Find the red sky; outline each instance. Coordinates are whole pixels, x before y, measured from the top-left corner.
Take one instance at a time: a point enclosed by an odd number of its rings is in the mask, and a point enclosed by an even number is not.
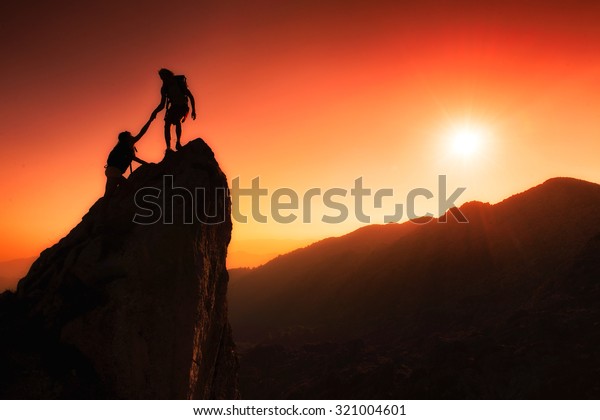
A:
[[[211,145],[230,180],[238,176],[243,187],[258,175],[264,187],[291,187],[300,193],[310,188],[351,187],[354,179],[361,176],[370,188],[394,188],[402,198],[411,188],[435,186],[438,174],[447,174],[450,189],[461,185],[468,189],[460,200],[497,201],[554,176],[571,176],[600,183],[598,160],[600,149],[600,2],[489,2],[292,0],[286,1],[106,1],[98,2],[57,1],[39,5],[15,2],[0,5],[0,53],[3,57],[0,72],[0,138],[4,147],[0,159],[0,261],[35,255],[69,231],[103,191],[105,158],[122,130],[138,131],[158,103],[160,83],[156,71],[163,66],[185,74],[198,103],[198,120],[184,124],[184,140],[201,136]],[[265,257],[323,237],[345,233],[360,226],[355,219],[342,224],[235,224],[230,265],[255,264]],[[465,120],[484,128],[489,134],[476,157],[461,159],[451,153],[448,134]],[[138,145],[139,156],[152,162],[163,158],[161,116]]]

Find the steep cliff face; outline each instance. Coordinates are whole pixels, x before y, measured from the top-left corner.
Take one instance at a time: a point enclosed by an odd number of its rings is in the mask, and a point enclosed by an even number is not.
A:
[[[227,316],[227,284],[226,255],[232,229],[226,179],[208,146],[199,138],[157,164],[142,166],[131,175],[126,188],[120,188],[110,200],[100,199],[78,225],[57,244],[43,252],[19,285],[16,294],[4,293],[0,301],[0,332],[4,337],[0,346],[0,396],[12,398],[141,398],[164,399],[200,398],[237,398],[237,362]]]

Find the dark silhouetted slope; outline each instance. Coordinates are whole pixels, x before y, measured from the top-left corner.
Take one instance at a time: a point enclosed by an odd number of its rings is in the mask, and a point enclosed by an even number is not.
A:
[[[94,205],[78,226],[57,244],[43,252],[19,285],[16,294],[8,292],[0,295],[0,396],[6,398],[132,398],[172,399],[195,398],[236,398],[237,364],[227,316],[226,298],[228,279],[225,263],[231,228],[229,199],[219,199],[215,191],[226,192],[227,182],[210,148],[199,138],[159,163],[142,166],[131,175],[127,187],[120,187],[105,213],[103,199]],[[172,225],[160,222],[144,225],[132,223],[135,212],[134,193],[144,187],[151,187],[164,194],[163,179],[164,175],[173,175],[173,185],[193,191],[202,187],[207,193],[192,202],[195,207],[214,210],[223,222],[209,225],[196,220],[191,224],[183,224],[183,199],[156,201],[165,215],[173,209],[174,219]]]
[[[242,347],[242,396],[251,398],[600,398],[600,363],[591,356],[600,342],[598,302],[600,259],[600,185],[568,178],[557,178],[494,205],[471,201],[460,208],[470,222],[462,225],[449,213],[426,224],[370,226],[342,237],[328,239],[276,259],[263,266],[234,276],[230,292],[231,318],[236,338]]]

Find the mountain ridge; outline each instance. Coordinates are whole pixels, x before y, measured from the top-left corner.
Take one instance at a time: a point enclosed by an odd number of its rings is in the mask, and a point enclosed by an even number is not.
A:
[[[459,207],[470,223],[458,223],[450,211],[429,223],[418,225],[384,225],[320,242],[231,279],[231,320],[236,340],[242,351],[242,395],[246,398],[397,398],[408,395],[413,398],[544,398],[560,395],[587,398],[600,395],[600,384],[589,372],[600,368],[586,359],[592,342],[599,338],[592,326],[600,321],[592,296],[598,297],[598,282],[593,273],[600,271],[600,185],[567,178],[552,179],[495,204],[471,202]],[[331,392],[308,365],[324,362],[323,375],[330,378],[343,376],[355,385],[343,385]],[[572,367],[567,380],[557,386],[559,373],[554,373],[546,360],[557,360]],[[381,246],[360,242],[374,232],[374,238],[387,228],[390,233]],[[553,348],[571,330],[581,330],[585,333],[558,348]],[[503,365],[488,366],[486,351],[497,354]],[[465,386],[448,383],[443,372],[452,372]],[[524,382],[510,387],[511,375],[525,377]],[[391,381],[384,386],[375,378],[383,374]],[[280,362],[268,368],[264,363],[269,357]],[[290,372],[276,378],[276,367]],[[251,382],[261,379],[262,387],[248,387]],[[538,381],[552,383],[556,391]],[[578,385],[573,382],[578,374],[582,379]],[[260,291],[260,297],[253,297],[252,290]],[[363,372],[355,366],[370,366]],[[520,348],[528,349],[525,355],[519,354]]]
[[[0,293],[6,290],[15,290],[18,281],[26,275],[31,265],[38,257],[30,257],[13,259],[0,262]]]
[[[324,238],[308,245],[277,256],[266,262],[256,267],[248,268],[251,270],[256,270],[283,257],[310,249],[314,247],[335,242],[343,238],[362,235],[368,236],[370,233],[375,231],[383,235],[387,234],[390,226],[394,226],[396,230],[409,229],[400,227],[406,225],[420,225],[425,224],[449,217],[449,221],[455,221],[455,217],[450,215],[458,208],[451,208],[443,215],[437,218],[433,217],[422,217],[401,223],[375,224],[371,224],[360,228],[340,236]],[[494,204],[477,200],[473,200],[463,203],[457,210],[467,211],[472,215],[472,209],[481,209],[513,202],[513,200],[519,200],[525,194],[543,190],[547,187],[555,185],[563,186],[576,185],[582,186],[587,185],[595,189],[600,188],[600,185],[592,182],[569,177],[553,177],[536,186],[530,188],[526,190],[512,195]]]

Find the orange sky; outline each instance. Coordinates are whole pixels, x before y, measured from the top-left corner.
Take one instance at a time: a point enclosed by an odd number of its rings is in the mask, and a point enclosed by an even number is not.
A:
[[[401,202],[412,187],[435,188],[438,173],[447,175],[449,190],[461,186],[468,188],[457,203],[475,199],[494,202],[555,176],[570,176],[600,183],[598,163],[600,152],[600,4],[587,2],[451,2],[347,1],[337,0],[181,1],[170,11],[164,1],[107,2],[58,1],[34,8],[27,4],[0,5],[4,22],[0,26],[2,65],[0,69],[0,138],[4,147],[0,159],[2,202],[0,209],[0,261],[35,255],[67,233],[102,193],[104,185],[103,166],[120,130],[138,131],[159,101],[160,81],[155,71],[164,66],[185,74],[198,103],[198,119],[184,124],[184,140],[201,136],[211,145],[230,180],[239,176],[242,187],[246,187],[258,175],[264,188],[289,187],[301,193],[312,187],[351,189],[354,179],[362,176],[367,188],[393,188]],[[235,224],[230,266],[250,264],[326,236],[343,234],[361,225],[352,218],[345,223]],[[462,160],[451,154],[448,135],[453,126],[467,120],[484,127],[489,134],[476,157]],[[163,158],[162,114],[138,145],[139,156],[152,162]],[[421,212],[436,210],[422,202]]]

